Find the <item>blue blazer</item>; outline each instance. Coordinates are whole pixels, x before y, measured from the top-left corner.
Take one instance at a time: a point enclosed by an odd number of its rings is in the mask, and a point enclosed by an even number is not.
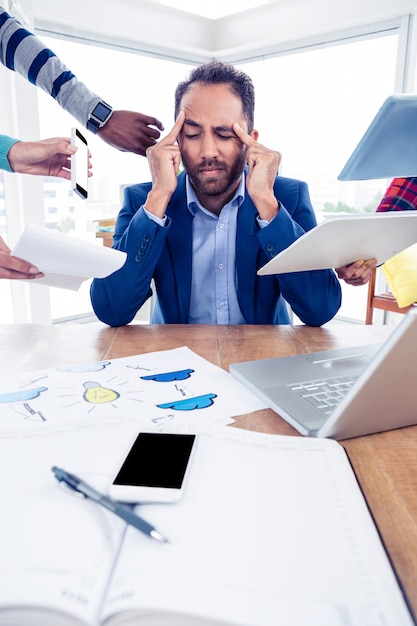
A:
[[[157,297],[152,323],[188,323],[191,286],[192,256],[192,216],[186,205],[185,176],[182,172],[178,178],[178,185],[170,200],[166,212],[168,218],[166,226],[162,227],[147,217],[143,207],[152,183],[132,185],[125,190],[124,204],[116,222],[113,247],[127,252],[127,260],[122,268],[107,278],[94,280],[91,287],[91,301],[97,317],[108,325],[117,326],[129,323],[146,300],[152,295],[151,280],[154,279]],[[266,228],[260,229],[256,221],[257,211],[247,192],[238,213],[236,244],[237,293],[241,312],[248,324],[290,324],[285,300],[304,324],[319,326],[330,320],[337,312],[341,303],[341,290],[339,282],[333,270],[324,270],[258,277],[256,270],[317,224],[306,184],[297,180],[277,176],[274,188],[275,195],[281,206],[278,214]]]

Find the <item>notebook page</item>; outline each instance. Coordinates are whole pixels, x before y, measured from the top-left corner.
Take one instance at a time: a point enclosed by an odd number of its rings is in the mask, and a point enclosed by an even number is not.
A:
[[[116,567],[105,612],[106,626],[110,626],[119,612],[129,611],[134,625],[133,615],[156,611],[169,617],[159,623],[171,625],[170,615],[182,613],[204,617],[214,623],[272,626],[283,623],[287,626],[315,625],[326,626],[385,626],[389,624],[411,626],[412,622],[382,545],[342,447],[334,441],[258,434],[229,427],[215,433],[200,434],[185,496],[177,506],[141,506],[141,510],[171,541],[162,551],[129,529]]]

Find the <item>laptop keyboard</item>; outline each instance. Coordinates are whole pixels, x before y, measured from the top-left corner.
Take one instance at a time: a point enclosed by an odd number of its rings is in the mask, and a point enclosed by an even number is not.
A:
[[[352,376],[342,376],[323,380],[311,381],[289,385],[290,390],[302,397],[325,415],[330,415],[352,386],[358,377]]]

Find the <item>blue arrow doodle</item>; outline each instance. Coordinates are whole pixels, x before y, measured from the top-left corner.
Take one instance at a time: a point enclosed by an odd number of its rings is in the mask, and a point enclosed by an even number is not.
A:
[[[102,370],[112,363],[109,361],[100,361],[102,362],[97,362],[86,364],[81,364],[64,367],[60,368],[56,368],[58,371],[74,373],[79,373],[94,372]]]
[[[183,400],[174,401],[162,404],[157,405],[158,408],[165,409],[169,409],[183,411],[189,411],[197,409],[201,409],[206,408],[213,405],[213,399],[217,397],[217,394],[209,393],[204,395],[190,398]]]
[[[159,382],[171,382],[177,380],[184,380],[190,377],[193,372],[194,374],[194,369],[186,369],[170,372],[155,374],[140,377],[143,380],[147,380]]]

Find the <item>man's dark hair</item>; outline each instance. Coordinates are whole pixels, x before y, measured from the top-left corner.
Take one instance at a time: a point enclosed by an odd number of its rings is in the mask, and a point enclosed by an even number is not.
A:
[[[244,115],[248,125],[248,134],[253,130],[254,120],[254,108],[255,100],[254,87],[250,77],[230,64],[216,61],[199,66],[192,70],[189,76],[188,80],[179,83],[175,92],[175,119],[177,118],[180,108],[181,100],[192,84],[198,82],[206,85],[217,84],[227,84],[235,95],[240,98],[242,105]]]

